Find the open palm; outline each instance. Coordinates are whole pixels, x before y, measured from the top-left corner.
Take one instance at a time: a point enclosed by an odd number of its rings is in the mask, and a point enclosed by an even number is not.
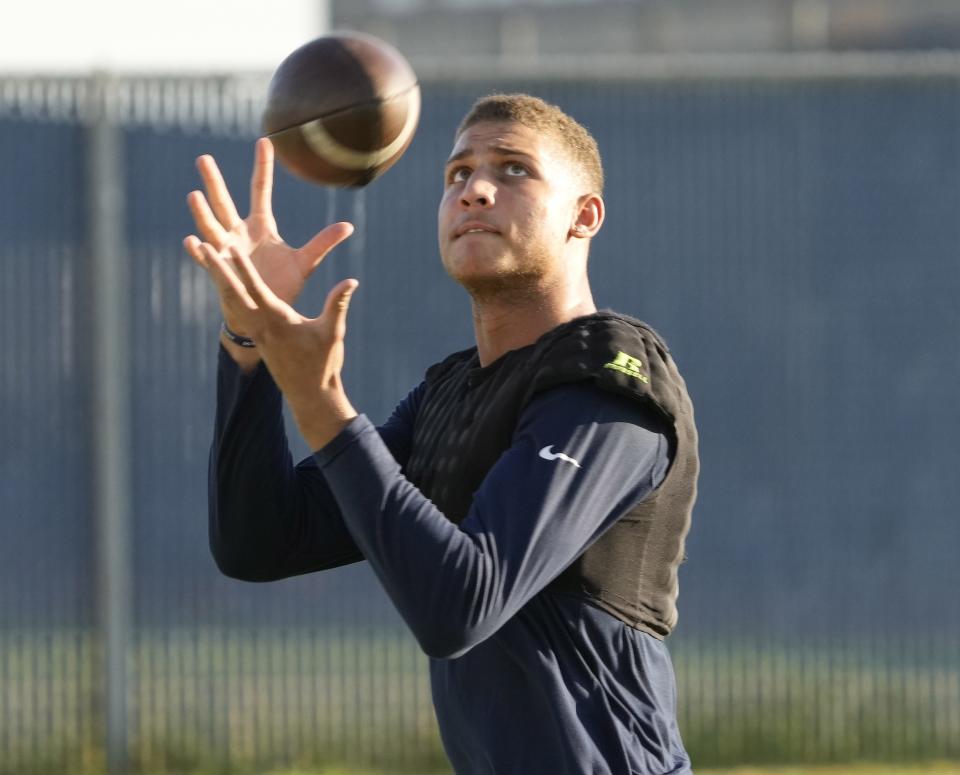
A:
[[[274,163],[273,146],[267,138],[260,138],[256,145],[254,169],[251,179],[251,208],[248,217],[241,219],[223,178],[213,158],[207,154],[198,158],[197,164],[206,192],[192,191],[188,196],[188,204],[200,236],[190,235],[184,241],[185,249],[198,260],[201,241],[210,243],[226,261],[231,261],[231,248],[249,256],[261,279],[277,297],[291,305],[299,295],[308,277],[333,247],[351,235],[353,228],[349,223],[336,223],[326,227],[300,248],[292,248],[280,237],[272,208],[272,194]],[[228,324],[236,323],[234,310],[221,298],[222,311]]]

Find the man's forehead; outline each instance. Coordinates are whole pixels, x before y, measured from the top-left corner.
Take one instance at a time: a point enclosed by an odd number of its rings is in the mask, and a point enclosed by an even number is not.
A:
[[[466,128],[456,139],[450,157],[459,157],[467,153],[477,153],[491,151],[499,152],[512,151],[519,152],[534,157],[539,157],[549,152],[538,133],[523,124],[507,121],[479,122]]]

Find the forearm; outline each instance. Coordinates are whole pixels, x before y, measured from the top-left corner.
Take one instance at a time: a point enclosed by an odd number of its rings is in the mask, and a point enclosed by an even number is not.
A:
[[[344,526],[338,508],[322,475],[310,459],[297,467],[293,465],[284,428],[281,397],[267,372],[256,367],[249,373],[241,374],[242,367],[230,361],[231,355],[221,351],[218,375],[218,400],[215,436],[211,450],[209,474],[209,526],[211,550],[220,568],[227,575],[253,581],[271,580],[352,562],[362,557]]]
[[[287,396],[298,430],[311,449],[318,450],[326,446],[357,416],[357,412],[350,403],[343,389],[339,374],[336,374],[332,385],[317,390],[309,397]]]
[[[480,566],[478,554],[468,549],[469,537],[443,516],[430,501],[403,477],[396,462],[368,437],[373,428],[363,415],[357,418],[332,443],[316,453],[321,469],[329,473],[332,490],[345,513],[348,526],[394,604],[426,652],[434,656],[445,656],[449,646],[443,626],[459,632],[464,629],[460,598],[485,582],[481,579],[469,580]]]
[[[315,456],[339,504],[352,535],[426,653],[439,657],[456,656],[491,635],[542,589],[628,508],[652,490],[666,465],[667,443],[662,435],[622,422],[615,412],[570,429],[567,438],[555,431],[562,417],[571,413],[582,396],[572,393],[520,430],[513,446],[500,458],[476,494],[470,513],[458,527],[449,521],[425,495],[404,478],[365,417],[354,420],[338,438]],[[583,468],[544,459],[537,454],[549,439],[571,450],[574,438],[581,441]]]

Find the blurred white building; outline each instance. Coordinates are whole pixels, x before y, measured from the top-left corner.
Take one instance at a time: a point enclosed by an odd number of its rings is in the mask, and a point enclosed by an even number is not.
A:
[[[0,28],[0,73],[85,73],[96,69],[117,72],[201,72],[270,71],[295,47],[329,29],[329,8],[327,0],[279,0],[273,4],[258,0],[82,0],[5,0]]]
[[[269,71],[296,46],[332,28],[367,30],[395,43],[413,62],[441,63],[445,59],[590,57],[674,53],[703,53],[870,49],[960,49],[960,0],[280,0],[272,4],[259,0],[42,0],[12,0],[5,4],[0,33],[0,73],[82,73],[100,69],[121,72],[204,72]]]

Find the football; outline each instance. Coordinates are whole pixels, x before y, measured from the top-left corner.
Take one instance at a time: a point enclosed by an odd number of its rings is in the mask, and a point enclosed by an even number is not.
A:
[[[343,32],[314,39],[298,48],[280,63],[270,81],[263,118],[263,132],[272,140],[278,160],[294,175],[317,184],[344,187],[363,187],[392,166],[409,146],[418,124],[421,100],[419,84],[411,66],[395,48],[373,36],[356,32]]]

